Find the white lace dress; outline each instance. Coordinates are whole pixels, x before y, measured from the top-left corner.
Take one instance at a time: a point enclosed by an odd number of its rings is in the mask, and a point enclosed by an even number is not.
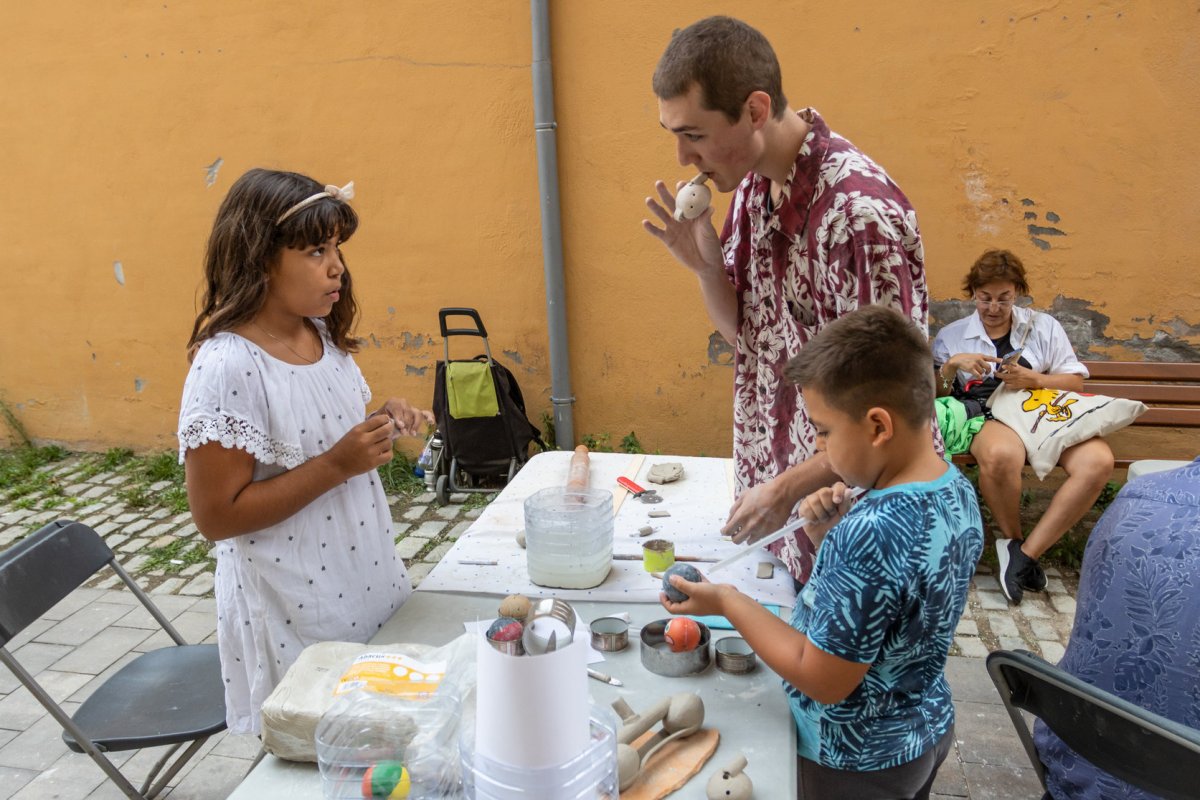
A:
[[[396,555],[390,514],[378,473],[374,469],[328,491],[294,515],[274,526],[216,543],[215,590],[218,618],[217,632],[224,680],[229,731],[236,734],[260,732],[260,706],[305,646],[320,641],[367,641],[412,592],[402,560]],[[324,358],[310,366],[291,365],[276,359],[251,342],[232,333],[221,333],[201,345],[185,382],[178,433],[181,462],[187,450],[213,441],[244,450],[255,457],[254,480],[264,480],[297,466],[330,448],[348,429],[364,419],[371,392],[353,359],[326,340]]]

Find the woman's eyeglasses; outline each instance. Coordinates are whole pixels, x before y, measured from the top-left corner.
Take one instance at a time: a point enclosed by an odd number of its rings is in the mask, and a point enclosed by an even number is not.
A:
[[[1014,299],[997,300],[989,299],[984,299],[977,296],[973,298],[976,305],[982,309],[988,309],[994,306],[1001,310],[1009,310],[1015,303]]]

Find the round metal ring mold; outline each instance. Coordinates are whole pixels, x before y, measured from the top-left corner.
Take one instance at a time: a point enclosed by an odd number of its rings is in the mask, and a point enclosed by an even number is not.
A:
[[[624,650],[628,645],[628,636],[629,624],[618,617],[601,617],[594,620],[590,626],[592,646],[598,651],[607,652],[616,652]]]
[[[746,674],[756,669],[757,657],[750,645],[742,637],[734,636],[725,636],[714,643],[715,662],[718,669],[729,674]]]
[[[561,622],[566,628],[565,633],[558,635],[557,630],[555,637],[555,649],[560,649],[572,643],[577,621],[576,613],[571,605],[557,598],[544,598],[534,602],[525,618],[522,642],[525,652],[530,655],[537,655],[545,653],[549,645],[549,639],[533,630],[536,619],[547,617]]]
[[[700,630],[700,642],[694,650],[683,652],[673,652],[666,646],[665,631],[668,619],[651,622],[643,626],[640,634],[641,644],[641,658],[643,666],[651,672],[668,677],[679,677],[703,672],[711,662],[709,647],[711,634],[707,626],[702,623],[697,623]]]
[[[495,650],[508,655],[520,656],[525,654],[525,650],[521,638],[510,640],[497,640],[485,635],[488,642]]]

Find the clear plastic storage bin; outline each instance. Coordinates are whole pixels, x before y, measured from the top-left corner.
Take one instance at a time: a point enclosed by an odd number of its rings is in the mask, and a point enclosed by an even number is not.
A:
[[[616,800],[618,795],[617,742],[618,719],[611,709],[593,704],[591,711],[591,735],[587,748],[576,757],[556,766],[537,769],[518,768],[489,759],[474,752],[474,726],[464,727],[460,742],[461,769],[463,794],[469,800]]]
[[[544,587],[579,589],[591,588],[603,582],[611,570],[614,528],[611,491],[596,489],[578,490],[561,487],[552,487],[538,491],[524,501],[527,569],[530,581]]]

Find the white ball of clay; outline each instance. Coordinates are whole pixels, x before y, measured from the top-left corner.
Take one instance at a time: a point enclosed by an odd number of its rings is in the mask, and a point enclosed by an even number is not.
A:
[[[683,219],[694,219],[698,217],[708,208],[713,195],[707,185],[701,183],[695,184],[689,183],[681,188],[676,198],[674,218],[677,222]]]

